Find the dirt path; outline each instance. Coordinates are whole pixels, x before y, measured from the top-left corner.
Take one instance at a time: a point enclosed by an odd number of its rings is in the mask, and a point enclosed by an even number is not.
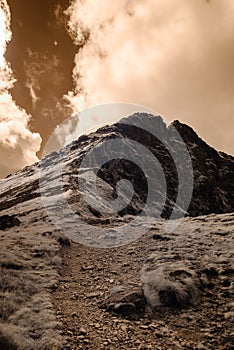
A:
[[[145,320],[130,321],[113,316],[98,307],[98,302],[104,299],[111,287],[118,284],[139,283],[139,268],[142,264],[132,246],[130,247],[110,249],[97,249],[85,247],[77,244],[72,244],[71,248],[65,248],[63,252],[64,266],[60,286],[55,295],[55,304],[58,311],[58,315],[63,323],[63,331],[67,340],[68,344],[65,348],[70,349],[139,349],[139,345],[142,344],[142,340],[139,341],[139,335],[146,339],[144,327],[140,333],[136,326],[144,325]],[[147,339],[147,343],[150,344],[150,339]],[[144,254],[142,254],[142,262],[144,259]]]
[[[99,302],[105,298],[112,287],[119,284],[139,284],[139,271],[145,259],[153,252],[157,252],[163,256],[173,248],[174,254],[179,249],[184,260],[187,254],[191,256],[191,237],[163,241],[151,237],[157,232],[152,230],[149,233],[136,242],[120,248],[104,249],[96,249],[72,243],[71,247],[65,247],[62,252],[64,264],[61,275],[61,282],[54,296],[54,302],[58,317],[62,324],[62,333],[66,342],[63,349],[107,349],[111,350],[124,349],[199,349],[233,349],[233,343],[224,338],[226,327],[224,316],[225,310],[228,311],[227,306],[233,300],[226,285],[221,291],[219,286],[215,287],[210,291],[201,294],[199,302],[195,307],[180,311],[170,310],[152,320],[143,316],[135,320],[129,320],[111,314],[99,307]],[[204,255],[206,245],[211,246],[211,240],[202,243],[197,239],[197,251],[192,259],[199,259],[198,248]]]

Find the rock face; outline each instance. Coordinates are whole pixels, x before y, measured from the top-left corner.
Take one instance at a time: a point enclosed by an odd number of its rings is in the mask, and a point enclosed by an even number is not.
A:
[[[59,164],[63,164],[64,191],[73,190],[71,203],[79,201],[78,215],[87,220],[105,220],[114,215],[106,215],[83,201],[79,192],[77,182],[77,172],[84,158],[90,151],[103,145],[106,141],[115,140],[130,140],[148,149],[158,161],[165,177],[167,190],[164,208],[157,208],[157,198],[162,199],[160,172],[155,173],[149,169],[149,176],[155,177],[152,181],[156,195],[155,204],[155,211],[160,210],[162,218],[168,218],[174,207],[178,192],[178,176],[173,157],[179,154],[183,144],[174,137],[174,129],[178,131],[186,146],[191,157],[194,179],[192,199],[187,211],[190,216],[206,215],[212,213],[225,213],[232,212],[234,207],[234,157],[218,152],[208,145],[188,126],[176,121],[167,127],[161,117],[141,113],[137,113],[113,125],[104,127],[91,134],[83,136],[59,152],[55,152],[46,157],[40,164],[40,168],[46,172],[51,173],[45,181],[41,181],[41,189],[50,186],[45,196],[56,195],[56,188],[53,188],[53,181],[57,175],[56,171],[51,171]],[[101,194],[113,201],[118,196],[117,189],[118,181],[124,179],[130,181],[134,189],[132,200],[118,212],[118,216],[135,215],[140,213],[146,202],[148,194],[147,180],[143,170],[137,165],[130,161],[118,156],[119,150],[117,150],[116,159],[108,161],[98,170],[97,176],[102,180],[99,187]],[[4,210],[20,203],[40,197],[39,180],[40,173],[38,163],[0,181],[1,190],[0,199],[0,209]],[[133,156],[139,159],[138,150],[132,148]],[[184,215],[183,208],[177,207],[178,216]],[[150,164],[150,159],[146,160],[149,155],[145,154],[146,165]],[[91,169],[83,169],[84,174]],[[139,126],[133,125],[136,119]],[[186,163],[183,170],[186,173]],[[149,130],[155,131],[150,134]]]
[[[177,121],[173,122],[168,128],[159,116],[155,122],[154,117],[149,117],[151,124],[150,128],[160,130],[159,134],[163,141],[163,143],[144,130],[131,125],[127,125],[118,123],[111,127],[111,132],[113,136],[115,135],[136,141],[146,146],[160,162],[163,168],[167,183],[167,191],[168,199],[165,205],[162,216],[166,218],[169,216],[176,198],[178,187],[178,183],[176,171],[173,160],[165,145],[171,142],[175,152],[179,149],[173,137],[173,127],[178,131],[188,149],[192,163],[194,179],[194,187],[192,199],[187,212],[191,216],[206,215],[212,213],[225,213],[232,212],[234,207],[234,185],[233,181],[234,175],[234,158],[224,153],[217,151],[208,145],[188,126]],[[100,175],[113,186],[119,176],[118,171],[123,174],[125,178],[131,179],[133,173],[136,175],[133,181],[139,197],[144,200],[147,195],[147,191],[142,174],[136,171],[135,166],[124,160],[115,160],[107,165]],[[123,213],[135,214],[137,210],[134,204],[126,208]],[[148,117],[142,116],[143,120]],[[142,121],[143,126],[145,121]]]
[[[218,152],[207,144],[194,132],[192,128],[184,124],[182,124],[178,121],[174,121],[172,125],[177,129],[184,141],[189,151],[192,160],[194,175],[194,188],[192,201],[188,211],[190,215],[194,216],[201,215],[205,215],[211,213],[225,213],[232,212],[234,207],[234,184],[232,180],[234,175],[234,157],[233,157],[222,152]]]

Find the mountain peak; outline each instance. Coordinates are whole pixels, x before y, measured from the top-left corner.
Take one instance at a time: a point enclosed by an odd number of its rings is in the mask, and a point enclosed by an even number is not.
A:
[[[76,175],[83,158],[95,148],[111,140],[118,139],[124,142],[128,140],[135,142],[132,150],[134,159],[147,158],[147,153],[140,155],[135,147],[140,145],[150,152],[161,165],[165,178],[167,189],[166,202],[162,213],[162,217],[169,217],[175,205],[179,187],[177,171],[173,157],[180,152],[182,143],[186,146],[192,165],[194,180],[193,192],[190,204],[186,211],[191,216],[203,215],[213,213],[223,213],[232,212],[234,207],[234,187],[233,183],[234,173],[234,158],[218,152],[203,141],[191,127],[176,120],[167,127],[162,117],[146,113],[136,113],[122,119],[118,122],[109,126],[105,126],[88,135],[84,135],[65,148],[48,156],[40,163],[26,168],[2,181],[3,190],[0,199],[3,208],[9,207],[15,203],[40,195],[37,186],[32,186],[32,181],[38,181],[39,173],[37,173],[38,166],[49,169],[53,175],[53,169],[59,162],[65,164],[64,172],[70,175],[71,179]],[[117,196],[116,187],[118,182],[122,177],[132,183],[135,193],[129,205],[118,213],[119,215],[136,214],[140,212],[144,206],[147,195],[147,181],[143,171],[133,162],[124,159],[123,155],[116,153],[116,159],[110,160],[99,169],[97,176],[104,181],[103,185],[111,188],[113,198]],[[5,197],[9,186],[15,187],[13,198]],[[154,185],[160,195],[160,185],[155,178]],[[184,215],[184,209],[177,207],[178,216]],[[84,204],[84,215],[91,215],[89,210]],[[68,180],[66,188],[74,187]],[[179,133],[179,138],[175,139],[175,130]],[[106,157],[111,148],[105,150]],[[52,178],[50,179],[51,187],[53,184]],[[33,188],[29,193],[28,188]],[[23,183],[19,187],[18,182]],[[14,179],[18,179],[14,184]],[[27,195],[23,196],[26,191]]]
[[[166,349],[181,346],[192,348],[203,347],[233,349],[233,262],[231,248],[234,224],[234,158],[216,151],[209,146],[188,126],[177,121],[167,126],[161,117],[145,114],[135,114],[115,124],[101,128],[92,134],[84,135],[58,152],[51,153],[40,162],[28,167],[0,181],[0,225],[2,252],[0,263],[0,279],[2,307],[0,311],[0,343],[6,349],[50,349],[74,348],[84,349],[87,345],[90,349],[103,348],[139,348],[143,343],[145,347]],[[187,189],[192,190],[191,199],[186,209],[183,202]],[[184,220],[171,220],[173,213]],[[170,222],[174,226],[173,230],[166,230]],[[188,155],[183,163],[183,152]],[[115,314],[114,323],[110,312]],[[188,170],[192,164],[192,175]],[[113,336],[113,325],[117,336]]]

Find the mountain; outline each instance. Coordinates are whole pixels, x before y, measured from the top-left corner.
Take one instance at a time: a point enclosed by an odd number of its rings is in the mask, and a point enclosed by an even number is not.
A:
[[[66,147],[45,157],[42,161],[0,180],[0,234],[1,246],[0,269],[0,349],[93,349],[98,347],[102,349],[153,348],[179,348],[228,349],[233,349],[233,258],[234,158],[209,146],[188,126],[177,121],[167,126],[161,117],[142,113],[137,113],[112,125],[103,127],[92,133],[81,137]],[[173,226],[167,231],[168,218]],[[118,284],[108,295],[113,284]],[[186,334],[189,321],[190,333]],[[105,311],[114,312],[114,316]]]
[[[174,154],[180,154],[183,147],[182,142],[173,135],[176,129],[182,138],[191,158],[193,175],[188,169],[186,175],[194,177],[193,190],[191,201],[187,210],[188,216],[195,216],[213,213],[225,213],[232,212],[234,207],[234,157],[217,151],[208,145],[188,126],[176,121],[167,127],[161,117],[138,113],[110,126],[102,127],[94,133],[82,136],[76,141],[59,152],[54,152],[43,159],[41,163],[30,166],[0,181],[1,190],[0,201],[2,211],[18,204],[31,200],[40,196],[39,185],[40,170],[46,179],[48,169],[50,186],[53,182],[53,177],[57,177],[56,168],[57,164],[63,164],[62,176],[64,180],[63,187],[66,191],[75,185],[77,191],[77,174],[83,158],[94,148],[99,148],[108,155],[109,150],[104,150],[99,146],[110,140],[131,140],[138,144],[145,146],[160,162],[166,179],[167,191],[167,199],[161,217],[169,218],[175,204],[178,193],[178,177]],[[135,191],[132,201],[122,210],[117,213],[121,216],[128,214],[138,214],[145,204],[147,194],[147,181],[141,169],[131,161],[123,159],[118,148],[110,157],[116,156],[117,159],[110,160],[99,169],[97,176],[104,181],[100,185],[106,191],[112,191],[112,199],[117,197],[116,185],[121,178],[131,181]],[[90,211],[90,207],[82,203],[81,216],[96,217],[102,214]],[[157,188],[162,183],[156,178],[153,184],[156,189],[155,193],[161,190]],[[178,216],[184,215],[183,204],[182,208],[178,208]],[[130,148],[136,159],[139,157],[137,150]],[[181,167],[183,166],[183,172],[186,172],[186,164],[182,164],[184,160],[181,156]],[[41,180],[40,188],[42,193],[46,184]],[[149,167],[151,159],[147,159],[143,165]],[[156,136],[147,130],[157,130]],[[55,193],[56,189],[50,188],[51,193]],[[144,154],[144,159],[149,155]],[[160,176],[158,169],[156,169],[158,175]],[[170,154],[170,150],[175,153]],[[152,173],[152,177],[156,175]]]

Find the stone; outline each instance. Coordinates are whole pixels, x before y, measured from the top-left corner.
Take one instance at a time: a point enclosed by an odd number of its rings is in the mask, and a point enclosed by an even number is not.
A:
[[[83,327],[82,327],[79,329],[79,333],[82,335],[86,335],[87,334],[87,330]]]
[[[135,317],[136,315],[140,315],[144,313],[146,302],[141,288],[137,286],[115,286],[108,297],[101,303],[101,307],[113,312],[119,314],[123,315],[127,317]]]
[[[4,215],[0,216],[0,230],[6,230],[16,226],[19,226],[21,222],[20,221],[17,217],[10,215]]]

